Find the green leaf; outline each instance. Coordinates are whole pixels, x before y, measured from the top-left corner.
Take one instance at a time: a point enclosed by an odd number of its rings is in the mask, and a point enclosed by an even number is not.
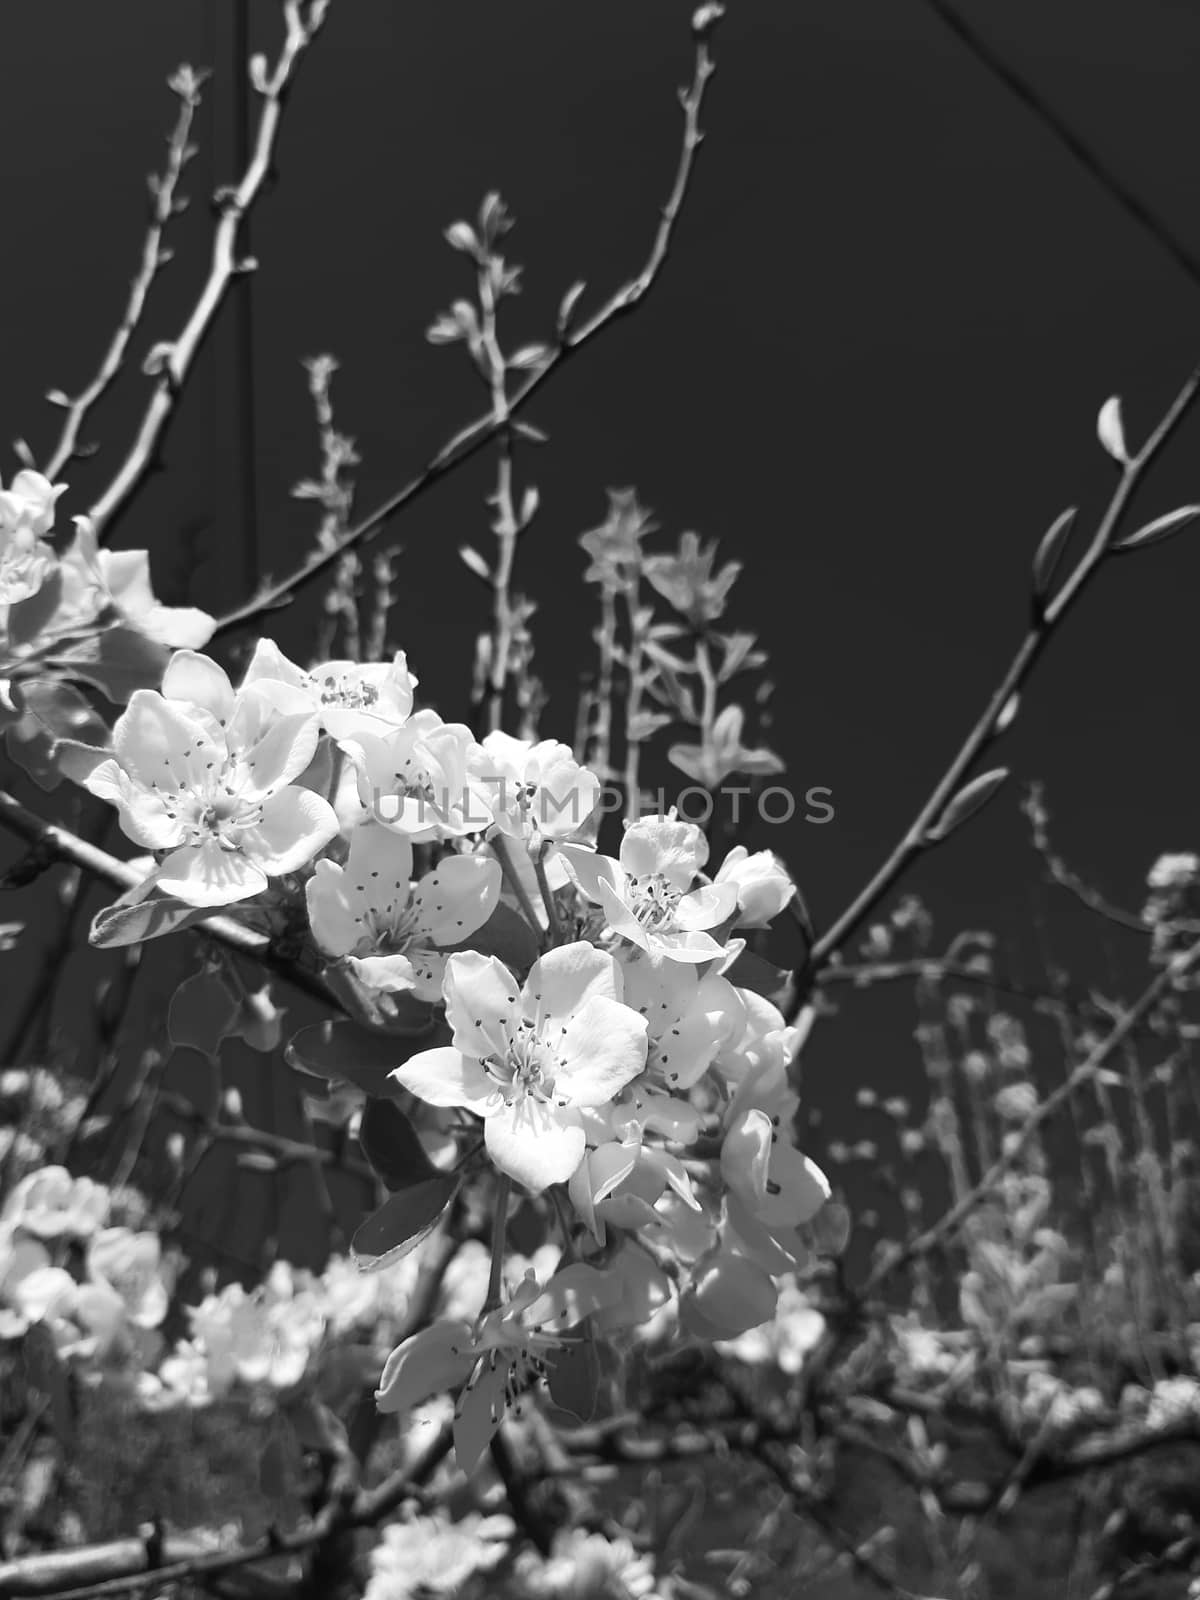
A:
[[[1142,549],[1172,536],[1200,517],[1200,506],[1191,505],[1179,508],[1148,523],[1131,535],[1113,544],[1110,548],[1115,552],[1125,552],[1135,549]]]
[[[777,1001],[787,987],[791,979],[791,972],[787,969],[778,967],[752,951],[744,948],[724,975],[735,987],[747,989],[773,1002]]]
[[[64,675],[91,684],[115,703],[124,705],[137,688],[159,688],[170,652],[132,627],[115,626],[82,641],[50,660]]]
[[[925,843],[941,842],[972,816],[979,812],[994,796],[1009,776],[1008,768],[998,768],[981,775],[966,785],[947,805],[939,821],[928,829],[925,835]]]
[[[18,716],[5,728],[9,754],[43,790],[55,789],[64,775],[81,782],[95,766],[108,755],[109,729],[80,691],[60,678],[40,678],[17,681],[12,690]]]
[[[459,1179],[449,1174],[436,1174],[393,1194],[383,1207],[362,1223],[354,1235],[351,1245],[351,1257],[361,1271],[381,1270],[406,1256],[429,1236],[457,1191]]]
[[[300,1029],[285,1047],[285,1060],[296,1070],[328,1081],[352,1084],[370,1095],[406,1103],[409,1096],[389,1077],[392,1070],[418,1051],[429,1047],[433,1033],[417,1036],[392,1034],[366,1027],[349,1019],[329,1019]]]
[[[112,905],[99,911],[93,920],[88,941],[95,948],[112,948],[133,945],[174,932],[203,919],[206,911],[170,896],[147,894],[145,885],[140,885]]]
[[[470,950],[486,956],[495,956],[514,972],[522,972],[528,969],[539,956],[538,943],[526,918],[514,908],[501,901],[496,906],[486,922],[465,942],[457,946],[446,947],[450,952]]]
[[[217,970],[207,967],[183,981],[174,992],[168,1008],[167,1026],[170,1040],[176,1048],[189,1048],[208,1058],[216,1058],[222,1042],[235,1028],[239,1013],[239,1002]]]
[[[1041,600],[1049,591],[1060,559],[1068,541],[1077,515],[1077,508],[1071,506],[1059,516],[1044,535],[1036,551],[1033,564],[1033,589],[1035,598]]]
[[[361,1118],[358,1139],[368,1163],[391,1192],[397,1193],[438,1174],[407,1115],[391,1100],[369,1098]]]

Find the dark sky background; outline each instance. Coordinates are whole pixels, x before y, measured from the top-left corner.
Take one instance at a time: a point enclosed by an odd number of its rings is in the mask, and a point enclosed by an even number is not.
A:
[[[1069,503],[1098,515],[1114,477],[1094,438],[1097,408],[1118,391],[1134,442],[1154,423],[1200,353],[1200,292],[918,0],[730,0],[705,120],[708,138],[671,259],[649,302],[555,377],[529,412],[553,443],[522,462],[540,484],[543,511],[521,547],[518,581],[540,595],[540,667],[553,692],[543,731],[570,739],[582,640],[577,533],[601,520],[606,485],[635,485],[670,537],[692,527],[746,563],[731,619],[760,633],[778,681],[775,739],[796,787],[833,790],[834,822],[768,831],[826,924],[887,853],[977,714],[1026,624],[1029,560],[1045,527]],[[498,187],[519,220],[508,253],[525,265],[525,293],[512,314],[513,339],[543,337],[568,284],[586,278],[589,308],[641,265],[675,166],[680,120],[674,89],[690,76],[689,3],[336,0],[286,111],[278,183],[253,215],[257,528],[254,556],[239,548],[229,319],[197,365],[157,478],[122,525],[120,543],[151,548],[160,590],[221,611],[240,597],[252,562],[281,571],[312,542],[313,516],[287,489],[317,464],[302,356],[336,353],[338,422],[359,441],[359,507],[381,500],[481,405],[461,350],[430,347],[424,328],[469,282],[440,232]],[[201,115],[176,254],[135,350],[174,332],[207,267],[208,193],[232,174],[229,14],[212,2],[43,0],[6,10],[1,33],[10,67],[0,111],[6,226],[0,330],[0,439],[23,435],[44,455],[57,424],[41,393],[82,383],[107,338],[141,242],[145,171],[156,165],[175,106],[162,81],[181,59],[218,67]],[[1045,779],[1060,848],[1116,901],[1137,907],[1147,866],[1161,850],[1195,847],[1198,775],[1191,694],[1200,543],[1189,536],[1106,569],[1045,659],[1001,756],[1019,780]],[[975,0],[962,8],[1197,250],[1200,11],[1181,0]],[[947,941],[960,927],[995,927],[1004,969],[1036,982],[1048,948],[1084,981],[1131,993],[1143,948],[1040,886],[1013,791],[913,876]],[[464,704],[485,596],[456,560],[460,542],[485,543],[490,464],[477,460],[422,499],[385,537],[404,546],[394,632],[444,711]],[[812,1044],[806,1095],[843,1137],[869,1132],[850,1104],[860,1084],[898,1093],[920,1083],[906,996],[866,996]],[[62,526],[115,467],[147,387],[134,366],[90,430],[102,452],[73,471]],[[1200,417],[1192,417],[1144,492],[1143,520],[1200,495]],[[274,56],[281,29],[276,5],[250,0],[252,43]],[[314,608],[300,604],[274,627],[282,645],[302,656]],[[199,522],[195,565],[180,558],[180,528]]]

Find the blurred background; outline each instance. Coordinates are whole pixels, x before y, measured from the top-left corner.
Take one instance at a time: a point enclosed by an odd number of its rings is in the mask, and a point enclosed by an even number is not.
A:
[[[981,708],[1026,625],[1030,558],[1045,528],[1069,504],[1095,516],[1111,492],[1113,469],[1094,438],[1098,406],[1120,392],[1133,442],[1152,426],[1200,353],[1200,290],[920,0],[733,0],[719,32],[700,163],[671,257],[648,303],[556,376],[526,414],[552,441],[518,465],[541,489],[541,513],[520,547],[517,583],[538,597],[538,669],[551,693],[542,731],[570,740],[588,617],[577,536],[603,519],[606,487],[632,485],[657,515],[663,547],[691,528],[746,565],[727,620],[758,633],[777,684],[772,738],[796,790],[832,790],[833,820],[758,830],[791,864],[819,926],[828,924],[889,851]],[[469,283],[441,231],[498,188],[518,219],[507,253],[526,270],[510,319],[512,342],[547,336],[562,293],[582,277],[590,309],[642,265],[678,158],[678,87],[690,76],[689,0],[585,6],[337,0],[286,109],[277,180],[253,214],[249,243],[260,269],[241,283],[189,381],[157,476],[120,527],[116,544],[150,548],[159,594],[222,612],[313,545],[317,514],[288,491],[320,464],[302,357],[334,353],[337,424],[358,441],[358,509],[372,509],[482,406],[483,394],[460,347],[433,348],[424,329]],[[140,249],[148,171],[158,166],[176,105],[164,82],[181,60],[213,68],[183,189],[192,197],[127,373],[88,431],[100,452],[72,469],[58,520],[65,529],[124,454],[148,386],[137,365],[152,342],[175,334],[207,270],[212,191],[237,172],[242,102],[233,74],[247,47],[274,55],[281,30],[277,5],[42,2],[5,11],[0,156],[7,230],[0,323],[0,433],[44,456],[58,429],[43,392],[81,386],[107,343]],[[1190,689],[1200,545],[1187,535],[1105,571],[1051,648],[1004,749],[1014,785],[902,887],[923,895],[942,945],[963,927],[996,930],[998,970],[1035,987],[1055,963],[1113,996],[1134,992],[1146,945],[1046,886],[1017,805],[1019,782],[1045,780],[1057,848],[1116,903],[1136,911],[1155,856],[1196,847],[1197,770]],[[963,0],[960,10],[1195,249],[1200,11],[1177,0],[1011,0],[1002,8]],[[485,453],[425,496],[370,548],[400,547],[393,633],[445,715],[463,714],[488,596],[456,556],[464,541],[487,547],[491,465]],[[847,998],[839,1026],[817,1031],[806,1059],[805,1100],[821,1115],[811,1148],[864,1133],[855,1093],[923,1094],[911,993],[894,986]],[[1200,421],[1192,417],[1147,485],[1141,521],[1200,495]],[[323,1247],[302,1176],[262,1223],[293,1260],[320,1259]],[[249,1114],[288,1129],[295,1110],[249,1051],[235,1067]],[[320,603],[311,593],[270,624],[283,649],[303,659]],[[192,1228],[219,1243],[228,1188],[216,1156]],[[151,951],[141,1001],[157,1012],[190,958]],[[6,1008],[47,951],[29,939],[4,961]],[[879,1201],[869,1164],[846,1179],[859,1210]],[[6,898],[5,917],[35,917],[33,893]]]

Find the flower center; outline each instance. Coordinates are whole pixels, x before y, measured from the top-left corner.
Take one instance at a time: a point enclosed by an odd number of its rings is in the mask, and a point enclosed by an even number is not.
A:
[[[648,873],[639,877],[635,876],[629,879],[629,888],[631,892],[631,909],[639,925],[650,931],[660,930],[674,922],[676,908],[681,898],[681,891],[674,888],[662,873]]]
[[[333,674],[328,674],[321,678],[313,680],[321,704],[339,706],[355,709],[366,709],[375,705],[379,699],[378,687],[346,675],[339,677]]]
[[[553,1100],[556,1061],[550,1048],[530,1020],[522,1018],[517,1021],[514,1032],[507,1019],[500,1021],[508,1043],[504,1054],[493,1053],[480,1062],[488,1074],[501,1089],[508,1104],[530,1097],[543,1103]]]

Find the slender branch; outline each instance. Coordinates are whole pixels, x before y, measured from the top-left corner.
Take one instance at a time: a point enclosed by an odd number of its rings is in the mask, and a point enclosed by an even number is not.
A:
[[[388,521],[458,465],[472,457],[503,429],[513,427],[513,418],[563,364],[611,324],[633,311],[653,288],[666,261],[703,137],[699,122],[707,84],[715,69],[708,45],[723,8],[712,4],[700,7],[693,24],[696,52],[692,85],[680,95],[684,113],[683,142],[675,178],[645,265],[637,275],[625,283],[588,321],[576,328],[564,327],[544,363],[508,398],[506,420],[499,420],[491,408],[448,440],[410,482],[403,486],[347,532],[331,548],[315,553],[292,573],[263,587],[254,597],[218,620],[215,636],[240,628],[285,604],[333,566],[347,552],[377,534]]]
[[[1014,95],[1139,227],[1165,251],[1195,286],[1200,286],[1200,259],[1190,250],[1163,217],[1154,211],[1129,185],[1108,167],[1100,154],[1075,131],[1045,97],[989,44],[947,0],[926,0],[931,10],[981,64]]]
[[[66,861],[122,892],[142,885],[145,874],[58,825],[44,821],[5,791],[0,789],[0,827],[27,842],[34,849],[47,855],[48,859]],[[317,976],[276,951],[268,938],[225,916],[209,916],[189,926],[194,931],[269,968],[293,986],[336,1012],[345,1010],[338,999]]]
[[[176,200],[176,191],[183,169],[196,153],[189,133],[201,98],[199,91],[208,75],[183,64],[167,82],[180,101],[176,124],[168,139],[168,154],[163,173],[148,178],[152,202],[150,222],[145,236],[139,268],[132,281],[122,317],[95,375],[82,391],[68,402],[59,440],[42,471],[52,481],[79,452],[79,436],[89,411],[103,396],[120,371],[130,343],[140,323],[151,287],[159,271],[170,261],[173,253],[162,244],[170,219],[184,210],[187,200]]]
[[[88,514],[98,536],[111,531],[115,516],[126,507],[157,459],[162,439],[196,355],[237,274],[253,269],[254,263],[236,255],[240,226],[272,171],[276,141],[286,95],[292,86],[299,64],[324,22],[329,0],[310,0],[305,9],[300,0],[284,0],[286,35],[273,71],[269,75],[263,57],[251,59],[252,80],[263,102],[251,158],[237,186],[219,191],[216,198],[219,214],[214,234],[209,275],[184,327],[175,340],[155,347],[147,359],[147,370],[156,375],[156,383],[131,450],[110,483],[92,505]]]
[[[1136,1002],[1124,1012],[1105,1038],[1078,1064],[1055,1090],[1041,1102],[1012,1137],[1002,1154],[974,1187],[968,1190],[930,1229],[889,1250],[868,1277],[860,1293],[866,1299],[901,1266],[938,1248],[966,1217],[993,1193],[1000,1180],[1017,1164],[1042,1125],[1082,1087],[1091,1082],[1114,1054],[1161,1000],[1200,963],[1200,941],[1195,942],[1164,966]]]
[[[914,821],[871,880],[812,947],[795,976],[795,991],[789,1008],[793,1019],[809,994],[814,975],[849,938],[917,857],[938,841],[933,831],[982,752],[1003,732],[1005,711],[1021,689],[1061,620],[1110,550],[1120,521],[1146,469],[1191,407],[1200,389],[1199,368],[1192,373],[1141,450],[1123,463],[1119,482],[1084,554],[1054,597],[1035,607],[1034,621],[982,713]]]

